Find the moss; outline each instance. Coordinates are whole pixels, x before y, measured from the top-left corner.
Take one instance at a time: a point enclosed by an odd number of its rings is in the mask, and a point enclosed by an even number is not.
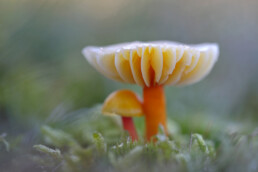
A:
[[[119,120],[117,125],[109,125],[114,119],[105,117],[101,115],[99,106],[92,108],[78,114],[80,118],[70,119],[71,124],[61,127],[62,120],[57,123],[51,123],[52,127],[46,126],[42,127],[43,144],[55,149],[51,149],[42,145],[36,146],[37,150],[46,154],[46,156],[42,156],[42,153],[38,155],[41,159],[41,165],[47,163],[43,161],[48,161],[48,157],[55,159],[56,156],[63,157],[62,164],[58,167],[57,171],[101,171],[105,168],[105,171],[169,171],[172,169],[179,171],[214,171],[229,170],[240,171],[240,169],[246,168],[254,172],[257,167],[254,163],[258,158],[258,152],[253,150],[258,150],[258,142],[256,129],[251,134],[245,133],[244,135],[239,127],[234,133],[230,132],[224,128],[210,130],[208,135],[213,137],[206,137],[198,133],[181,133],[181,127],[185,125],[174,121],[172,122],[178,127],[177,131],[173,129],[173,135],[165,136],[161,127],[160,132],[157,136],[157,142],[145,143],[143,138],[136,142],[132,142],[128,136],[119,129]],[[83,129],[87,137],[83,138],[79,135],[73,134]],[[101,121],[101,127],[105,127],[105,130],[98,128],[97,121]],[[53,169],[61,162],[57,161],[53,166]],[[136,126],[138,130],[142,128],[141,124]],[[117,131],[116,135],[107,133]],[[68,129],[74,127],[73,131]],[[241,164],[241,168],[237,167]]]

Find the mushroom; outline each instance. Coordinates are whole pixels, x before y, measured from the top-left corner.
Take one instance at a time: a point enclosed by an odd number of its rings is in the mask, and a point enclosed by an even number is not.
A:
[[[120,115],[122,118],[122,122],[124,130],[128,131],[128,132],[131,137],[133,141],[138,140],[136,129],[135,129],[132,117],[144,116],[143,115],[142,104],[138,96],[133,92],[129,90],[120,90],[112,93],[107,97],[103,105],[102,109],[102,113],[105,115]]]
[[[196,45],[188,45],[167,41],[157,41],[153,42],[138,42],[124,43],[103,47],[97,47],[91,46],[83,49],[83,53],[90,64],[96,68],[100,73],[109,78],[121,82],[140,85],[143,89],[143,99],[142,106],[145,117],[146,129],[146,138],[149,142],[152,137],[156,135],[160,124],[163,126],[166,134],[168,134],[166,122],[166,106],[164,90],[164,86],[171,85],[180,86],[193,84],[204,78],[211,70],[217,60],[219,52],[218,45],[213,43],[200,44]]]

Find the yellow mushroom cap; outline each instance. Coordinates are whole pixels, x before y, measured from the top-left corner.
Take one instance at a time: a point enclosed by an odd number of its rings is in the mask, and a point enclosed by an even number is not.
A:
[[[209,43],[194,45],[188,45],[167,41],[157,41],[155,42],[138,42],[124,43],[102,47],[95,47],[91,46],[83,49],[83,53],[89,63],[105,76],[109,78],[117,81],[145,86],[149,87],[155,85],[187,85],[198,82],[206,76],[211,70],[218,58],[219,52],[218,44],[213,43]]]
[[[103,105],[102,109],[102,113],[105,115],[118,115],[122,116],[129,117],[143,116],[143,111],[141,102],[137,95],[133,92],[129,90],[120,90],[112,93],[107,97]]]

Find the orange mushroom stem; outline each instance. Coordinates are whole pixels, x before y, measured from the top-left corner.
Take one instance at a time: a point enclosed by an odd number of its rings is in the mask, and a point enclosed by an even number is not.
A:
[[[124,130],[128,132],[132,140],[133,141],[134,141],[138,140],[138,136],[136,131],[132,117],[122,117],[122,121]]]
[[[158,134],[159,125],[161,124],[164,128],[165,133],[167,134],[166,115],[166,104],[164,91],[163,86],[153,86],[149,87],[144,87],[143,92],[143,110],[145,114],[146,135],[146,137],[147,141],[150,141],[153,137],[154,136]]]

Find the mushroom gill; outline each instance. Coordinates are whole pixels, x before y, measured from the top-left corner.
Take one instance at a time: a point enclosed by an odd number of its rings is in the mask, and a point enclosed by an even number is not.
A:
[[[215,44],[187,45],[171,42],[154,42],[146,43],[134,42],[132,43],[117,44],[101,48],[95,47],[88,47],[83,50],[83,52],[89,62],[101,73],[107,77],[116,81],[150,87],[156,85],[188,85],[197,82],[207,75],[212,68],[216,61],[218,56],[218,46]]]

